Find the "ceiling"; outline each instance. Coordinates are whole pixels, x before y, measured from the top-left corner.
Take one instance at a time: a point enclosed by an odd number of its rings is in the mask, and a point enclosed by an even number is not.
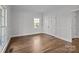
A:
[[[40,12],[45,13],[43,12],[48,12],[52,11],[52,12],[65,10],[72,10],[78,8],[78,5],[11,5],[10,8],[11,6],[12,10],[17,11],[29,11],[36,12]]]

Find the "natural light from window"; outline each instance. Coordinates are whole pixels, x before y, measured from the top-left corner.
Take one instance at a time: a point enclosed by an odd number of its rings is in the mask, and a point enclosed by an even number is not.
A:
[[[38,18],[34,18],[34,28],[38,28],[40,23],[40,19]]]

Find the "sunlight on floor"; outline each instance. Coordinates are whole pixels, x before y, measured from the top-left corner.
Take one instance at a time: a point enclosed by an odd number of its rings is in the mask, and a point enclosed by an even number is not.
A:
[[[40,50],[41,46],[41,41],[40,36],[35,36],[37,37],[33,37],[33,52],[40,52],[41,48]]]

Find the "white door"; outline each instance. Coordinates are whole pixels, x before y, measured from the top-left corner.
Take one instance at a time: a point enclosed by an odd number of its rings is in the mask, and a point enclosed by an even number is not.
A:
[[[43,30],[45,34],[46,32],[48,35],[48,17],[45,16],[43,20],[43,26],[44,30]]]
[[[48,34],[53,35],[55,34],[55,17],[53,16],[46,16],[44,19],[44,32]]]
[[[52,17],[50,15],[47,20],[48,20],[48,34],[52,35]]]

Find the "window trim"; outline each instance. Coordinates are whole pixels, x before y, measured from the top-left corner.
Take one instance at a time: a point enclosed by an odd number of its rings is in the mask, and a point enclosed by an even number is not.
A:
[[[39,27],[40,23],[40,19],[38,18],[34,18],[33,20],[34,28],[37,29]]]

